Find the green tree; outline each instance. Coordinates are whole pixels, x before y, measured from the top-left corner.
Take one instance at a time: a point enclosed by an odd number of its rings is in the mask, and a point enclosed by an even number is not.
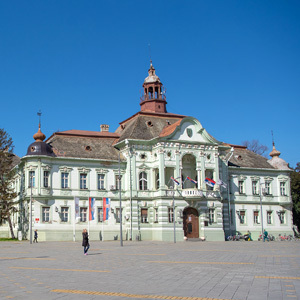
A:
[[[0,211],[1,215],[0,216],[0,220],[4,219],[8,221],[12,238],[15,238],[13,230],[13,224],[12,226],[11,216],[16,210],[14,204],[14,200],[17,196],[13,188],[12,181],[13,183],[14,173],[13,169],[15,156],[13,153],[13,148],[14,148],[12,139],[5,130],[0,128]]]
[[[300,162],[298,162],[295,169],[294,170],[291,174],[291,192],[293,204],[293,222],[298,228],[298,232],[300,228]]]

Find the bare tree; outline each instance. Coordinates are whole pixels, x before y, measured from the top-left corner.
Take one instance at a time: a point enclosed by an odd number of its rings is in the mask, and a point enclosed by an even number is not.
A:
[[[247,147],[247,149],[257,154],[261,155],[265,157],[267,157],[267,153],[266,152],[268,151],[268,147],[264,145],[260,144],[258,140],[253,140],[251,141],[244,141],[243,140],[242,145]]]
[[[13,227],[11,219],[11,215],[16,211],[17,211],[14,205],[14,198],[17,196],[12,185],[13,177],[14,179],[13,162],[14,157],[13,150],[13,142],[10,136],[6,132],[5,130],[0,128],[0,206],[1,220],[5,219],[8,221],[12,238],[15,238],[13,230]]]

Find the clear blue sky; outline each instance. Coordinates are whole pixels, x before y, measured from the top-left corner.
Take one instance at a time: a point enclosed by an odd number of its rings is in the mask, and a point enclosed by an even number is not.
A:
[[[98,131],[101,124],[110,124],[110,131],[115,131],[119,123],[140,110],[139,99],[143,81],[149,68],[149,42],[154,66],[167,91],[167,111],[196,117],[207,131],[217,139],[224,142],[239,144],[243,141],[257,139],[271,150],[272,146],[271,130],[273,130],[276,147],[281,152],[281,156],[293,167],[300,161],[299,153],[300,145],[299,133],[300,89],[300,1],[265,0],[251,1],[186,1],[168,0],[151,1],[111,0],[103,1],[95,0],[83,1],[41,0],[23,1],[0,1],[0,128],[4,128],[14,140],[16,154],[22,156],[26,154],[28,145],[34,141],[32,136],[38,129],[38,110],[42,110],[42,130],[48,138],[53,132],[74,129]]]

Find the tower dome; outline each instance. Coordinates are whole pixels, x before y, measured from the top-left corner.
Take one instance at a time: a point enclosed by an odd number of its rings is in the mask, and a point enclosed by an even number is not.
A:
[[[148,75],[145,79],[143,85],[143,94],[140,100],[141,111],[148,112],[161,113],[165,113],[167,112],[166,107],[167,102],[166,101],[165,90],[159,78],[155,73],[155,69],[152,64],[152,61],[150,61],[150,67],[148,71]]]
[[[273,148],[269,155],[273,158],[267,161],[275,168],[278,169],[286,170],[290,170],[288,163],[286,161],[279,157],[281,153],[280,151],[276,150],[274,141],[273,144]]]
[[[27,154],[25,155],[36,155],[55,156],[52,149],[50,145],[45,142],[44,141],[46,137],[41,131],[40,127],[40,123],[39,126],[38,132],[33,135],[33,137],[35,140],[36,141],[31,144],[30,144],[27,150]]]

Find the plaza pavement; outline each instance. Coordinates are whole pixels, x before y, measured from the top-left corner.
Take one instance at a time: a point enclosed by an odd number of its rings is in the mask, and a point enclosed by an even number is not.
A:
[[[83,256],[83,248],[80,241],[74,242],[41,242],[37,244],[31,244],[27,241],[19,242],[0,242],[0,299],[81,299],[85,300],[96,299],[113,300],[136,299],[163,299],[186,300],[222,299],[253,300],[268,299],[272,300],[283,299],[300,299],[300,242],[247,242],[243,241],[235,242],[179,242],[175,243],[138,241],[124,241],[122,248],[119,241],[91,241],[91,248],[87,256]]]

